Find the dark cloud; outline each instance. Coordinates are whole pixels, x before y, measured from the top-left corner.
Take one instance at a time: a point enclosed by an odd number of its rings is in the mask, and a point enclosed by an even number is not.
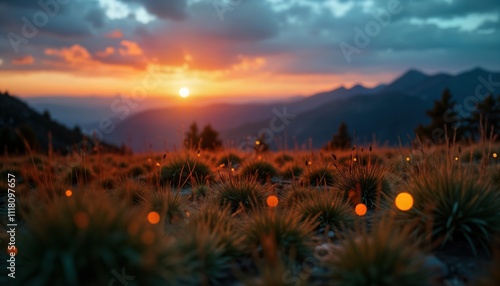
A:
[[[338,0],[334,1],[319,0],[282,1],[279,9],[267,0],[243,0],[219,17],[212,0],[194,1],[189,3],[185,0],[117,0],[128,5],[132,12],[142,7],[157,19],[145,24],[137,21],[137,15],[118,19],[109,19],[101,6],[95,1],[70,1],[68,5],[60,5],[60,11],[23,47],[22,54],[15,54],[5,36],[10,32],[21,34],[22,17],[31,18],[35,12],[42,10],[35,1],[0,0],[0,11],[7,11],[0,18],[0,56],[4,61],[2,68],[8,68],[12,58],[31,54],[35,60],[34,64],[21,67],[27,69],[43,68],[44,50],[48,48],[58,49],[78,44],[86,48],[91,55],[104,51],[108,47],[119,48],[121,40],[133,41],[141,47],[147,59],[153,59],[161,64],[178,66],[185,64],[184,56],[189,53],[193,58],[189,68],[203,70],[230,68],[243,58],[261,57],[266,59],[266,69],[271,72],[304,74],[357,72],[368,73],[406,69],[412,67],[423,69],[436,69],[440,66],[444,69],[465,68],[479,65],[500,67],[498,52],[500,46],[500,2],[496,0],[411,1],[401,0],[402,13],[392,16],[389,24],[373,37],[369,37],[370,43],[352,55],[352,61],[348,62],[340,49],[341,42],[353,45],[357,27],[363,30],[367,24],[375,19],[372,14],[385,10],[392,0],[371,1],[372,6],[366,5],[367,1]],[[489,19],[478,25],[477,29],[463,29],[457,26],[439,26],[428,19],[444,22],[481,14],[498,15],[497,20]],[[95,57],[95,61],[116,65],[143,66],[143,59],[121,58],[118,53],[104,57]],[[353,7],[341,15],[334,15],[335,10],[326,3],[353,3]],[[120,30],[124,34],[122,39],[110,39],[104,36],[112,30]]]
[[[94,28],[102,28],[104,27],[105,19],[105,13],[100,9],[98,9],[94,8],[86,13],[85,18],[89,23],[91,23]]]

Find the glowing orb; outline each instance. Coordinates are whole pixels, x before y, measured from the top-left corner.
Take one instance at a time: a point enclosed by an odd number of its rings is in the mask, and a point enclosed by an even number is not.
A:
[[[414,201],[412,196],[411,195],[411,194],[405,192],[401,192],[403,193],[398,194],[395,200],[395,203],[398,209],[402,211],[406,211],[410,210],[413,206]]]
[[[181,87],[183,88],[179,89],[179,95],[184,98],[188,97],[190,93],[189,89],[186,87]]]
[[[359,203],[361,204],[356,205],[355,209],[355,213],[359,216],[364,216],[367,212],[367,206],[365,204]]]
[[[157,224],[160,220],[160,216],[157,212],[151,211],[153,212],[149,212],[148,217],[147,216],[149,223],[153,224]]]
[[[277,196],[272,195],[267,198],[267,205],[270,207],[276,207],[278,204],[278,200]]]
[[[68,197],[71,197],[72,195],[72,191],[68,189],[68,190],[65,191],[65,195]]]

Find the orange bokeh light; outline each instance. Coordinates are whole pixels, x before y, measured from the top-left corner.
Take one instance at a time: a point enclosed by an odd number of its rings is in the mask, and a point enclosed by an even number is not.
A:
[[[68,190],[65,191],[65,195],[68,197],[71,197],[72,195],[72,191],[68,189]]]
[[[398,194],[395,200],[396,207],[400,210],[402,211],[406,211],[410,210],[413,206],[414,201],[412,195],[406,192],[401,192],[403,193]]]
[[[364,216],[367,212],[367,206],[365,204],[361,203],[357,205],[356,205],[355,209],[355,213],[359,216]]]
[[[151,213],[150,211],[147,218],[148,218],[149,223],[154,224],[155,224],[159,223],[160,219],[160,215],[157,212],[153,211]]]
[[[277,206],[279,201],[277,196],[272,195],[267,198],[267,205],[270,207],[275,207]]]

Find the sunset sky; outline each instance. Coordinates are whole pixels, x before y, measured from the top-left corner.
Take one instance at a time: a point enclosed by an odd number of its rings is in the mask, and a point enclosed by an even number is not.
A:
[[[500,70],[500,2],[496,0],[431,0],[427,1],[363,0],[356,1],[334,0],[71,0],[41,0],[52,5],[43,8],[34,1],[0,0],[0,89],[22,96],[59,95],[103,95],[128,94],[138,86],[148,85],[148,95],[172,96],[183,86],[189,87],[192,96],[254,96],[258,97],[306,95],[344,85],[349,86],[359,82],[371,87],[380,82],[387,82],[411,67],[430,73],[440,71],[453,73],[478,66],[493,70]],[[357,45],[360,30],[368,41]],[[352,53],[345,58],[346,46]]]

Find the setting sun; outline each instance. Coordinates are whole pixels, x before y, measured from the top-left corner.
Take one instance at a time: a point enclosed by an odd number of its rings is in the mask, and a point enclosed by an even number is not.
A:
[[[190,93],[189,89],[186,87],[181,87],[183,88],[179,89],[179,95],[184,98],[188,97]]]

